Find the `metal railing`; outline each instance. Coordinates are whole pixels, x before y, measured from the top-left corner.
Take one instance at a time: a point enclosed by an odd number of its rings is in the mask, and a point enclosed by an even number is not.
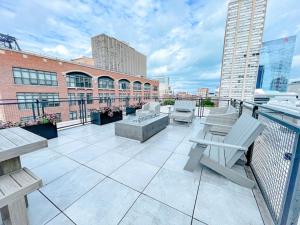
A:
[[[250,167],[254,175],[274,223],[275,225],[297,224],[299,216],[300,204],[300,174],[299,170],[300,156],[300,116],[277,110],[271,109],[268,107],[250,102],[232,101],[231,104],[240,110],[240,114],[246,112],[264,124],[265,128],[263,132],[250,147],[246,155],[247,163]]]
[[[176,100],[192,100],[196,102],[197,108],[196,106],[195,116],[202,117],[206,115],[211,107],[216,107],[220,105],[229,105],[231,100],[230,99],[208,98],[175,98],[161,98],[154,96],[123,96],[115,97],[108,96],[88,98],[86,96],[83,98],[62,98],[53,100],[45,99],[28,100],[6,99],[0,100],[0,121],[16,123],[22,122],[27,123],[38,120],[43,114],[55,114],[58,120],[57,127],[62,128],[75,125],[85,124],[89,122],[89,116],[91,110],[99,109],[105,107],[117,107],[124,111],[126,107],[133,105],[151,101],[157,101],[161,103],[161,105],[173,105]]]
[[[239,114],[247,113],[262,122],[266,126],[263,132],[250,147],[246,154],[247,164],[252,170],[266,204],[275,225],[297,224],[300,207],[300,174],[299,170],[300,156],[300,129],[296,122],[300,121],[300,117],[250,102],[244,102],[232,99],[209,98],[167,98],[149,97],[143,98],[135,96],[125,96],[127,97],[115,98],[108,97],[84,99],[60,99],[56,101],[45,101],[37,100],[30,102],[19,102],[16,100],[10,100],[0,101],[0,120],[7,121],[33,120],[46,113],[49,114],[57,113],[62,125],[60,127],[89,123],[89,112],[94,109],[98,109],[104,107],[117,107],[123,110],[131,105],[144,102],[157,101],[164,105],[172,105],[178,99],[192,100],[196,102],[197,107],[195,116],[204,117],[208,114],[211,107],[225,106],[230,104],[239,110]]]

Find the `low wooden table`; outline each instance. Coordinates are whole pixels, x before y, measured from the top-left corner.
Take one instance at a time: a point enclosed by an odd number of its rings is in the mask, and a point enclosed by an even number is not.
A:
[[[21,169],[21,165],[20,156],[40,149],[48,146],[47,139],[44,138],[18,127],[14,127],[16,128],[12,128],[4,129],[0,130],[0,176],[10,173],[17,170]],[[7,207],[1,208],[1,215],[3,220],[8,217],[8,213]]]
[[[161,115],[151,118],[150,118],[140,122],[137,122],[132,119],[123,120],[115,123],[115,135],[132,139],[142,142],[146,141],[148,139],[168,126],[169,122],[169,116],[165,114],[159,114]]]

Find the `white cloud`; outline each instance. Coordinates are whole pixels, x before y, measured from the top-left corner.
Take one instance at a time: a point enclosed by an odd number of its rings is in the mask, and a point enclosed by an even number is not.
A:
[[[51,48],[47,48],[47,47],[42,49],[44,52],[49,53],[57,54],[61,56],[68,57],[70,54],[69,50],[63,45],[58,45],[56,46]]]
[[[2,16],[1,30],[18,38],[23,50],[42,51],[50,54],[68,59],[83,55],[91,56],[90,37],[101,33],[105,33],[127,42],[133,47],[147,55],[148,59],[148,76],[165,74],[169,76],[172,83],[179,89],[194,90],[198,87],[205,86],[216,87],[219,82],[223,45],[228,0],[195,1],[191,4],[184,0],[117,0],[113,1],[75,0],[62,1],[58,0],[46,1],[34,0],[30,1],[14,0],[0,0],[0,15],[3,15],[3,10],[10,12],[11,17],[7,16]],[[299,18],[300,12],[298,0],[274,0],[268,2],[268,7],[264,37],[268,40],[275,39],[283,32],[289,35],[295,34],[299,35]],[[291,74],[300,74],[299,58],[300,52],[300,44],[296,45],[292,71]]]
[[[152,70],[153,75],[165,75],[168,71],[168,66],[160,66],[162,67],[157,67],[153,69]]]
[[[157,62],[161,63],[162,64],[170,59],[170,57],[175,55],[176,57],[176,53],[178,53],[180,49],[181,48],[179,44],[173,44],[175,45],[171,45],[166,48],[163,48],[158,50],[154,52],[150,55],[149,60],[153,61],[154,63]]]

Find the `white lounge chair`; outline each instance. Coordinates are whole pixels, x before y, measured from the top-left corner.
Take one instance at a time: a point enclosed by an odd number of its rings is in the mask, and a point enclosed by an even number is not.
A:
[[[140,117],[142,116],[153,115],[153,114],[156,115],[160,114],[160,103],[156,102],[151,102],[144,104],[142,107],[142,109],[136,110],[136,115]]]
[[[189,141],[196,143],[195,147],[191,149],[190,158],[185,167],[186,170],[192,171],[199,162],[203,165],[224,176],[230,180],[241,185],[250,188],[254,188],[255,182],[251,180],[232,169],[232,168],[237,162],[247,151],[249,147],[262,132],[264,127],[262,123],[256,119],[246,114],[242,114],[241,116],[233,126],[228,134],[224,138],[224,139],[219,136],[211,136],[212,140],[197,138],[193,138]]]
[[[170,116],[172,119],[178,121],[191,123],[193,121],[195,112],[196,105],[196,101],[178,100],[175,101],[175,102],[173,111]]]

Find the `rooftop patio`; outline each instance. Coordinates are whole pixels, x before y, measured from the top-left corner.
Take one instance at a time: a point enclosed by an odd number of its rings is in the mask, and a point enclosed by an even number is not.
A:
[[[264,224],[252,190],[240,186],[206,168],[201,168],[193,173],[183,170],[191,145],[189,139],[197,134],[201,127],[200,118],[196,118],[191,126],[172,123],[162,131],[143,143],[120,137],[114,136],[114,123],[102,126],[92,125],[86,125],[59,131],[59,137],[48,142],[49,147],[22,157],[22,165],[32,170],[35,174],[43,179],[44,187],[28,196],[29,204],[28,212],[31,225],[69,225],[73,224],[82,225],[108,225],[112,224],[129,225],[146,225],[151,224],[160,225],[201,225],[205,224],[212,225],[257,225]],[[240,166],[235,166],[236,170],[245,170]]]

